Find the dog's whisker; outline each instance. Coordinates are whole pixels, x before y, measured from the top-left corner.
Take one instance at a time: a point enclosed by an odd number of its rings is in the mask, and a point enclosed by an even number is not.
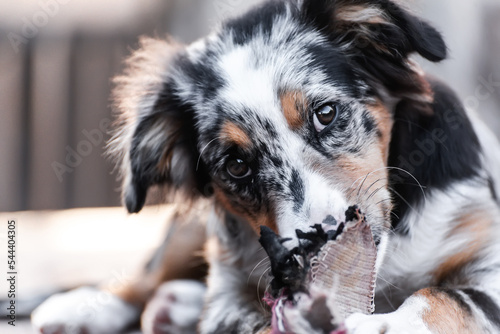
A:
[[[347,189],[351,189],[351,191],[346,195],[346,197],[350,197],[355,190],[358,189],[358,193],[357,198],[359,198],[359,195],[363,185],[367,178],[372,174],[388,168],[389,167],[380,167],[382,168],[378,168],[368,173],[364,176],[362,176],[355,180],[352,185]],[[360,185],[353,189],[350,188],[352,188],[356,182],[360,180],[361,179],[363,179],[363,181]]]
[[[360,199],[360,194],[364,184],[369,176],[374,173],[384,169],[391,170],[395,170],[400,171],[407,174],[418,184],[414,185],[419,187],[423,195],[424,199],[424,204],[427,200],[426,195],[424,190],[426,187],[422,185],[414,175],[407,171],[401,168],[397,167],[382,167],[368,173],[366,175],[355,180],[351,186],[347,189],[350,189],[346,196],[348,198],[350,198],[353,192],[357,190],[356,201],[357,203]],[[380,178],[372,183],[367,189],[363,195],[364,196],[374,184],[385,178]],[[354,186],[360,179],[364,179],[363,180],[360,185],[355,187]],[[392,188],[388,187],[399,197],[402,196]],[[401,198],[409,207],[410,205],[404,198]],[[412,209],[416,211],[413,207]]]
[[[218,139],[219,138],[215,138],[213,139],[207,143],[203,149],[202,149],[200,153],[197,161],[196,168],[195,170],[197,171],[199,170],[199,166],[202,156],[202,155],[206,149],[207,149],[209,145]]]
[[[264,258],[256,264],[252,270],[249,274],[247,281],[247,284],[248,286],[252,275],[258,267],[262,265],[266,265],[270,264],[270,261],[268,257],[266,257]],[[267,261],[267,262],[264,261],[268,260]]]
[[[390,211],[391,216],[392,215],[399,220],[400,218],[398,215],[391,210]]]
[[[387,294],[385,290],[381,290],[380,293],[382,293],[382,294],[384,298],[391,308],[391,309],[395,311],[396,309],[391,301],[391,299]],[[390,291],[390,288],[389,289]]]
[[[392,199],[390,198],[387,198],[383,199],[373,204],[376,205],[377,205],[383,202],[388,201],[392,201]]]
[[[351,189],[347,195],[346,196],[346,197],[350,197],[355,190],[362,186],[362,184],[361,184],[358,186],[354,187],[357,182],[362,179],[366,179],[367,177],[373,173],[374,173],[383,169],[385,169],[385,166],[384,168],[380,168],[375,170],[368,173],[367,174],[367,175],[359,177],[352,183],[350,187],[347,188],[348,190]]]
[[[268,283],[266,286],[265,290],[264,291],[264,295],[266,295],[271,287],[271,283]],[[271,312],[269,312],[269,310],[264,307],[266,306],[263,306],[263,309],[264,313],[269,314],[271,314]],[[260,304],[263,305],[263,303]]]
[[[358,178],[351,184],[351,186],[346,189],[350,191],[348,192],[347,197],[351,197],[349,196],[357,189],[357,185],[355,188],[355,184],[365,176],[362,176]]]
[[[420,187],[424,189],[427,189],[427,187],[422,185],[412,183],[404,182],[399,182],[395,183],[396,182],[390,184],[393,185],[404,185],[411,186]]]
[[[257,288],[257,297],[262,308],[262,310],[265,310],[265,307],[263,306],[262,299],[260,295],[260,286],[262,279],[271,269],[269,266],[261,275],[258,281]]]
[[[381,178],[380,178],[373,182],[372,183],[365,191],[362,196],[364,196],[368,193],[371,188],[372,187],[377,183],[383,180],[387,180],[386,179],[385,177]],[[385,186],[380,187],[382,188]]]
[[[420,217],[421,217],[421,213],[410,204],[401,194],[394,189],[390,187],[391,191],[401,199],[406,205]]]
[[[366,201],[368,201],[378,192],[386,187],[385,185],[383,186],[382,186],[373,191],[367,198]]]
[[[426,195],[424,189],[424,187],[413,174],[401,168],[397,167],[387,167],[387,169],[391,169],[396,170],[403,172],[407,174],[411,177],[413,178],[420,188],[421,191],[423,195],[424,200],[424,204],[427,200]]]
[[[359,196],[363,186],[366,181],[368,177],[369,176],[374,172],[371,172],[367,174],[358,188],[357,194],[356,197],[357,201],[359,201]]]
[[[378,273],[377,276],[377,278],[382,280],[382,281],[386,283],[390,286],[398,290],[403,290],[402,288],[397,286],[389,281],[383,277],[381,273]]]

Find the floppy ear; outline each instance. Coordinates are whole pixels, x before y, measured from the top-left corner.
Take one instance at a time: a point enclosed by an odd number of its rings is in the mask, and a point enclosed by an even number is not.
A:
[[[118,114],[117,130],[108,145],[109,151],[116,159],[122,174],[123,182],[122,194],[123,200],[129,212],[134,213],[139,212],[144,205],[149,187],[159,184],[164,185],[170,190],[183,189],[190,196],[195,196],[201,176],[195,170],[197,153],[196,144],[196,132],[194,128],[194,116],[189,106],[181,103],[169,81],[170,66],[183,47],[173,42],[142,38],[139,50],[135,51],[126,61],[126,68],[123,75],[115,79],[116,88],[113,93],[114,106]]]
[[[352,62],[374,81],[381,82],[393,96],[425,101],[428,99],[429,89],[428,85],[415,67],[408,59],[410,53],[417,53],[429,60],[435,62],[445,59],[447,55],[447,49],[440,33],[427,23],[411,14],[391,0],[303,0],[302,7],[303,16],[308,23],[313,25],[318,29],[327,33],[331,41],[339,45]]]

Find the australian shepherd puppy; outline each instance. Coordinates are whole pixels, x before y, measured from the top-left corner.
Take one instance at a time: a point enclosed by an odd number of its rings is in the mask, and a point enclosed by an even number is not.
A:
[[[119,159],[124,178],[123,199],[129,213],[141,211],[149,188],[158,184],[183,195],[192,203],[191,212],[174,218],[184,222],[148,268],[141,281],[108,298],[108,304],[90,320],[76,311],[83,301],[101,292],[86,287],[48,300],[33,315],[34,326],[45,333],[116,333],[138,319],[144,305],[151,299],[142,318],[145,333],[270,333],[269,311],[261,303],[269,278],[267,256],[258,243],[259,226],[267,226],[288,241],[287,248],[297,245],[296,229],[306,230],[319,223],[331,231],[343,220],[347,208],[356,204],[365,214],[378,249],[377,267],[376,315],[350,314],[345,323],[348,333],[500,333],[500,216],[498,198],[500,187],[500,150],[496,139],[475,116],[466,111],[456,95],[444,84],[424,74],[410,57],[415,54],[435,63],[446,58],[447,49],[441,35],[434,28],[391,0],[274,0],[226,23],[206,38],[187,46],[168,40],[141,39],[141,48],[128,59],[125,74],[117,79],[115,98],[120,125],[109,147]],[[205,284],[178,280],[162,285],[151,301],[154,290],[166,280],[188,277],[194,253],[204,247],[209,269]]]

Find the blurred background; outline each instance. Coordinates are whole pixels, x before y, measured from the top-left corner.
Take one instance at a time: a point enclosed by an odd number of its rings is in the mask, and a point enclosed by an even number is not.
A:
[[[261,0],[32,0],[9,1],[1,0],[0,5],[0,153],[0,211],[38,210],[111,206],[120,205],[118,185],[110,163],[102,154],[111,118],[109,105],[110,79],[120,71],[122,58],[137,46],[137,37],[143,34],[157,36],[171,35],[182,42],[189,43],[204,35],[223,18],[236,14]],[[424,68],[444,79],[454,87],[464,99],[467,106],[479,110],[484,119],[496,130],[500,129],[500,87],[492,85],[483,88],[487,82],[500,82],[500,0],[409,0],[409,6],[435,24],[444,34],[450,49],[450,59],[436,66],[423,62]]]
[[[111,119],[110,100],[111,78],[120,72],[123,57],[137,47],[138,35],[163,36],[168,34],[187,44],[205,35],[223,19],[237,14],[262,0],[0,0],[0,220],[0,245],[5,245],[6,235],[3,220],[14,218],[18,220],[19,291],[21,297],[44,291],[113,278],[125,283],[163,237],[165,226],[160,222],[171,213],[171,209],[160,206],[150,207],[139,215],[130,216],[120,207],[119,188],[112,165],[103,154]],[[439,65],[422,62],[424,69],[444,79],[460,94],[468,108],[476,109],[496,134],[500,136],[500,0],[402,0],[415,12],[431,21],[444,35],[450,50],[450,58]],[[0,295],[6,291],[5,281],[0,279]],[[0,332],[9,333],[4,324],[0,322]],[[1,251],[0,258],[6,264],[6,252]]]

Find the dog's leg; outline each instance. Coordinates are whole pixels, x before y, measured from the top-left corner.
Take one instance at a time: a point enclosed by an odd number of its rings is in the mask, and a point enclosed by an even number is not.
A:
[[[147,301],[151,298],[157,288],[164,282],[179,279],[184,279],[203,280],[207,273],[207,266],[203,255],[203,251],[206,240],[206,234],[205,219],[206,211],[193,209],[188,213],[176,214],[171,223],[165,240],[155,253],[147,265],[144,271],[134,280],[129,284],[117,289],[111,286],[106,288],[128,303],[143,307]]]
[[[474,249],[473,255],[469,260],[467,256],[469,250],[465,246],[461,248],[462,253],[453,252],[444,261],[439,270],[431,274],[433,283],[428,283],[431,287],[422,289],[411,295],[395,312],[384,314],[366,315],[354,314],[347,319],[346,324],[350,334],[374,334],[384,333],[388,334],[415,333],[429,334],[486,333],[500,333],[500,260],[498,256],[500,248],[496,239],[496,223],[486,235],[489,242],[473,239],[468,245]],[[442,272],[445,267],[448,272]]]
[[[136,278],[123,284],[111,284],[99,288],[85,287],[51,297],[34,311],[32,315],[32,322],[36,332],[47,333],[103,333],[107,334],[123,332],[126,327],[138,322],[142,310],[157,288],[165,281],[176,279],[201,279],[206,274],[206,266],[202,257],[202,253],[206,235],[203,217],[194,214],[187,217],[183,215],[176,215],[172,222],[166,239],[143,272]]]
[[[116,296],[102,290],[91,287],[83,287],[64,293],[52,296],[37,308],[32,314],[32,325],[36,333],[50,334],[111,333],[119,333],[136,321],[140,313],[140,309],[133,305],[127,303]]]
[[[420,290],[406,300],[404,304],[393,313],[376,315],[368,315],[354,314],[347,319],[346,324],[350,334],[414,334],[439,334],[498,333],[500,329],[500,294],[492,288],[488,289],[484,286],[476,286],[472,288],[428,288]]]
[[[197,331],[197,327],[202,311],[206,289],[205,285],[198,281],[190,280],[177,280],[167,282],[158,288],[153,298],[149,300],[143,313],[141,319],[143,334],[156,334],[160,333],[177,334],[195,334]]]
[[[349,330],[349,334],[367,334],[384,333],[388,334],[403,333],[441,334],[474,333],[500,333],[500,259],[498,255],[500,251],[498,244],[498,210],[495,205],[479,211],[480,215],[468,215],[474,218],[467,221],[472,230],[466,229],[462,223],[459,229],[455,227],[452,234],[447,234],[448,242],[454,244],[456,249],[437,262],[435,267],[429,274],[429,285],[435,286],[417,291],[407,299],[396,311],[387,314],[367,315],[356,314],[349,317],[346,322],[346,326]],[[475,208],[480,208],[478,203]]]
[[[489,189],[475,187],[460,192],[458,197],[451,190],[443,194],[448,198],[454,199],[454,203],[447,205],[436,198],[421,209],[422,220],[415,224],[411,232],[411,237],[407,237],[405,246],[410,255],[400,248],[394,247],[392,255],[396,257],[385,262],[387,272],[391,272],[388,282],[385,276],[383,280],[396,289],[395,298],[389,294],[387,299],[391,305],[390,299],[397,304],[408,291],[408,297],[397,310],[388,314],[365,315],[354,314],[345,321],[350,334],[393,333],[451,334],[462,333],[500,333],[500,245],[498,241],[500,230],[500,211]],[[435,216],[434,212],[445,213],[444,219],[431,222],[426,221],[426,213]],[[416,254],[420,258],[416,265],[412,265],[411,258]],[[403,272],[395,268],[400,266],[408,268]],[[433,205],[440,208],[436,212]],[[422,247],[414,247],[419,243]],[[419,287],[427,287],[419,291]],[[411,239],[416,240],[414,245]]]
[[[210,264],[210,268],[207,285],[208,289],[204,311],[199,329],[201,334],[230,333],[248,334],[261,333],[267,333],[269,324],[269,314],[262,300],[267,283],[266,268],[270,268],[267,256],[258,242],[257,234],[245,223],[240,223],[229,218],[224,226],[220,226],[215,236],[207,242],[207,256]]]
[[[206,231],[204,223],[200,225],[200,220],[205,220],[203,216],[189,217],[181,215],[174,220],[172,229],[163,244],[147,266],[145,274],[131,284],[116,292],[118,296],[129,303],[142,307],[146,304],[145,310],[141,318],[141,326],[144,333],[193,333],[199,320],[203,303],[205,288],[200,280],[205,278],[207,271],[206,265],[203,255],[203,248],[206,238]],[[189,218],[188,222],[184,221]]]

